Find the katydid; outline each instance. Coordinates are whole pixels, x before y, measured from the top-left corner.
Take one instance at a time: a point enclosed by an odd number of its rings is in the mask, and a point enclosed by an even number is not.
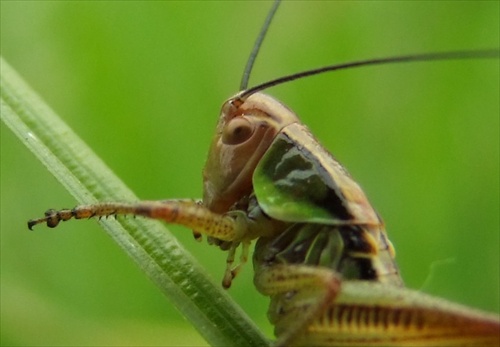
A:
[[[254,256],[255,285],[261,293],[272,298],[268,314],[277,336],[276,345],[355,346],[431,346],[500,345],[500,317],[445,301],[405,288],[394,258],[394,249],[386,233],[384,224],[361,188],[342,165],[320,144],[292,111],[275,99],[260,92],[272,86],[307,76],[335,70],[380,64],[454,59],[499,58],[499,50],[451,52],[382,58],[329,66],[288,76],[247,89],[248,78],[256,53],[251,56],[239,92],[224,103],[203,174],[204,186],[203,199],[199,201],[187,200],[146,201],[135,203],[109,202],[77,207],[70,210],[48,210],[43,218],[29,220],[28,228],[43,222],[53,228],[61,221],[115,215],[137,215],[183,225],[193,230],[196,237],[207,235],[209,242],[229,251],[227,264],[222,283],[227,289],[247,259],[250,242],[257,240]],[[253,50],[257,52],[277,6],[276,1]],[[234,264],[235,253],[242,247],[241,263]]]

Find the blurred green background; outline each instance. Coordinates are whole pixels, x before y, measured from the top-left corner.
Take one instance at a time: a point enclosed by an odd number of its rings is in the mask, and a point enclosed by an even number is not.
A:
[[[262,2],[1,2],[1,54],[106,163],[143,199],[192,198],[201,197],[201,172],[222,102],[237,91],[243,66],[271,3]],[[499,60],[478,60],[374,67],[322,75],[268,90],[298,113],[320,140],[358,180],[386,222],[388,233],[396,248],[398,261],[407,286],[496,313],[500,310],[499,227]],[[72,207],[76,202],[2,124],[1,133],[1,345],[8,346],[64,345],[151,346],[201,345],[205,342],[99,227],[95,221],[72,222],[52,231],[41,226],[31,233],[26,228],[27,219],[39,216],[48,208]],[[310,68],[337,62],[407,53],[499,47],[499,3],[490,1],[432,2],[283,2],[256,63],[251,84]],[[270,337],[273,331],[266,318],[268,300],[257,293],[252,282],[252,269],[249,263],[229,293]],[[226,254],[214,247],[194,242],[189,231],[172,227],[181,242],[205,265],[208,273],[219,283],[223,273]]]

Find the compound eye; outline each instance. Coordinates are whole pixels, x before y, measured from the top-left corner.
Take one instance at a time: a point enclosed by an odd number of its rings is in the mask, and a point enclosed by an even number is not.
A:
[[[241,117],[236,117],[229,121],[225,127],[223,131],[222,138],[222,142],[226,144],[233,145],[239,144],[244,142],[250,138],[254,131],[254,125],[246,119]]]

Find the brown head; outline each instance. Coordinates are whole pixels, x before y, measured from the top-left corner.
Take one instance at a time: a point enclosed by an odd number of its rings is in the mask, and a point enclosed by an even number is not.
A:
[[[292,111],[275,99],[263,93],[255,93],[243,99],[239,93],[224,103],[205,167],[203,171],[204,187],[203,204],[214,212],[221,213],[227,212],[235,203],[252,192],[252,175],[260,159],[269,147],[277,134],[287,125],[298,122],[298,118]]]

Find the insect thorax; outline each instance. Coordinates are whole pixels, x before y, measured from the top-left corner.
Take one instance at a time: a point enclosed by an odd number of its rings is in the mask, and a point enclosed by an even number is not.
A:
[[[260,238],[256,245],[254,256],[254,265],[257,273],[260,266],[270,266],[278,264],[296,264],[326,267],[338,273],[346,280],[362,280],[375,281],[397,285],[404,285],[394,260],[394,252],[391,244],[381,226],[349,225],[330,225],[311,223],[291,223],[284,232],[273,238]]]

